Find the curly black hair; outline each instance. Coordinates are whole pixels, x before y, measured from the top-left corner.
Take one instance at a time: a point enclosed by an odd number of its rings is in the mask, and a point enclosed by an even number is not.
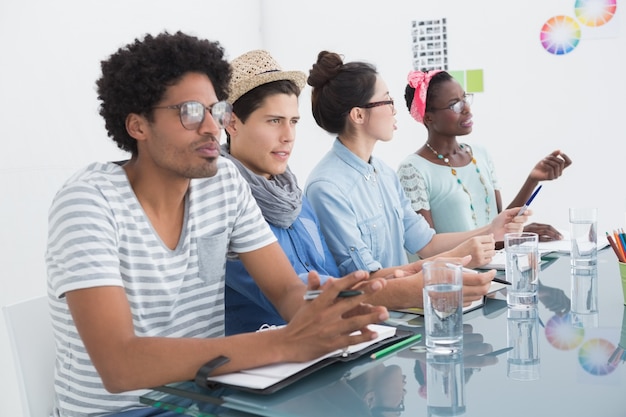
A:
[[[138,39],[119,49],[106,60],[101,61],[102,76],[96,81],[98,98],[101,102],[99,114],[104,118],[108,136],[114,140],[119,148],[131,152],[134,157],[138,153],[136,140],[130,136],[126,130],[125,123],[127,116],[132,113],[141,114],[152,120],[154,106],[160,102],[167,88],[176,84],[187,72],[205,73],[213,84],[218,100],[226,100],[229,94],[228,87],[231,76],[231,67],[224,57],[224,50],[220,43],[197,38],[178,31],[174,35],[164,32],[154,37],[148,34],[142,40]]]

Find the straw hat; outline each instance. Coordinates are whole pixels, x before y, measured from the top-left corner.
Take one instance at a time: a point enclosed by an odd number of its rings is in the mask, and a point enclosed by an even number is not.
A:
[[[291,80],[301,89],[305,86],[306,76],[304,72],[298,71],[283,71],[280,66],[268,52],[264,50],[252,50],[236,58],[231,62],[232,70],[232,76],[229,87],[230,91],[228,102],[232,104],[243,95],[249,91],[261,85],[271,82],[281,80]]]

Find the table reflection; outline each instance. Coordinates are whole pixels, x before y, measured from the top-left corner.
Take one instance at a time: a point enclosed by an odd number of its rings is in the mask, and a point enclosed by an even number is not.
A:
[[[539,330],[538,311],[536,307],[529,309],[523,309],[509,308],[507,314],[507,334],[508,346],[510,350],[507,355],[507,377],[514,380],[525,381],[530,381],[539,379],[540,375]]]
[[[474,331],[474,327],[470,324],[464,324],[463,347],[462,352],[446,355],[429,353],[423,344],[419,344],[398,353],[398,357],[415,359],[413,370],[415,379],[419,386],[417,394],[427,402],[427,415],[432,416],[456,416],[464,414],[466,410],[465,397],[465,386],[471,379],[473,374],[485,367],[496,365],[499,361],[498,356],[508,352],[507,348],[495,350],[492,344],[485,342],[483,334]]]
[[[427,416],[431,417],[442,416],[460,416],[464,414],[466,410],[465,397],[465,376],[463,354],[455,353],[445,355],[429,352],[427,352],[426,367],[427,380],[429,381],[429,387],[427,391]]]

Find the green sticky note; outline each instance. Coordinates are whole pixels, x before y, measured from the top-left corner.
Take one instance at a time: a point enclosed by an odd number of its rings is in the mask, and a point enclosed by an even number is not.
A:
[[[458,81],[462,88],[465,90],[465,71],[461,70],[457,70],[459,71],[447,71],[454,79]]]
[[[480,92],[484,92],[483,73],[483,69],[476,69],[474,70],[467,70],[466,73],[466,89],[465,87],[466,92],[471,93]]]

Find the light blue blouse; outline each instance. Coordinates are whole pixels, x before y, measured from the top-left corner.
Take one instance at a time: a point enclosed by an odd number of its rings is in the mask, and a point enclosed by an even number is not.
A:
[[[308,177],[305,192],[319,219],[322,232],[342,275],[358,270],[373,271],[384,268],[408,263],[406,251],[416,253],[429,243],[435,233],[422,216],[414,211],[401,186],[395,171],[373,156],[368,163],[360,159],[337,139],[330,150],[315,167]]]

